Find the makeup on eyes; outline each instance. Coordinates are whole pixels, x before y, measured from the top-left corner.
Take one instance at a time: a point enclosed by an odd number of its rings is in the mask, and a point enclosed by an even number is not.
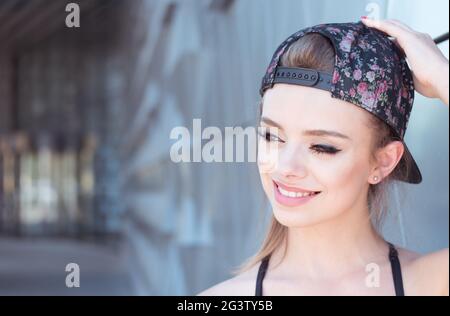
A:
[[[312,142],[312,143],[309,148],[315,153],[318,154],[328,154],[333,155],[343,150],[340,149],[336,146],[321,142],[322,141],[318,141],[316,142]],[[286,142],[280,137],[269,132],[271,127],[261,126],[258,130],[258,133],[260,137],[262,137],[265,141],[270,142],[274,142],[278,141],[282,143]]]

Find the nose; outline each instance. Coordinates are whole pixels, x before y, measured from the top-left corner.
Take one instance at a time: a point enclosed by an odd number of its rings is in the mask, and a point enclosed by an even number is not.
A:
[[[279,176],[288,179],[298,179],[306,177],[307,173],[306,159],[301,146],[294,144],[290,144],[279,150],[279,159],[276,170]]]

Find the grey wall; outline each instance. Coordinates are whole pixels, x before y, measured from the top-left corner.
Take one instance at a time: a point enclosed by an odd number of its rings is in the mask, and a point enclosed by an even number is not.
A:
[[[417,93],[405,140],[410,146],[413,154],[423,174],[423,182],[419,185],[405,185],[404,201],[401,205],[394,201],[393,215],[386,226],[386,235],[399,243],[417,251],[424,253],[448,247],[449,201],[449,151],[449,119],[448,108],[439,100],[426,98]],[[449,5],[447,1],[435,1],[431,3],[424,1],[401,1],[389,1],[387,8],[387,17],[401,20],[420,32],[425,32],[436,37],[448,31],[449,23],[448,11]],[[444,54],[448,57],[449,42],[447,41],[439,45]]]

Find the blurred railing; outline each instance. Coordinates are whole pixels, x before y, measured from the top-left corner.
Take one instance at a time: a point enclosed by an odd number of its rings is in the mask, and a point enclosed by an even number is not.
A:
[[[78,143],[70,143],[61,138],[51,136],[38,138],[22,133],[17,133],[13,135],[0,136],[0,234],[5,235],[28,236],[61,236],[84,237],[101,233],[101,225],[98,225],[94,210],[95,181],[94,162],[97,146],[96,138],[91,135],[83,136]]]

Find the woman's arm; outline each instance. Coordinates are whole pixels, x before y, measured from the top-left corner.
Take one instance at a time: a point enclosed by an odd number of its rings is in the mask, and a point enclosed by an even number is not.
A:
[[[404,51],[413,74],[414,79],[415,89],[421,94],[427,97],[440,99],[447,105],[449,105],[449,62],[434,42],[432,38],[429,34],[417,32],[401,22],[396,20],[375,20],[362,17],[362,21],[366,26],[375,28],[386,33],[390,36],[395,38],[394,42]]]

